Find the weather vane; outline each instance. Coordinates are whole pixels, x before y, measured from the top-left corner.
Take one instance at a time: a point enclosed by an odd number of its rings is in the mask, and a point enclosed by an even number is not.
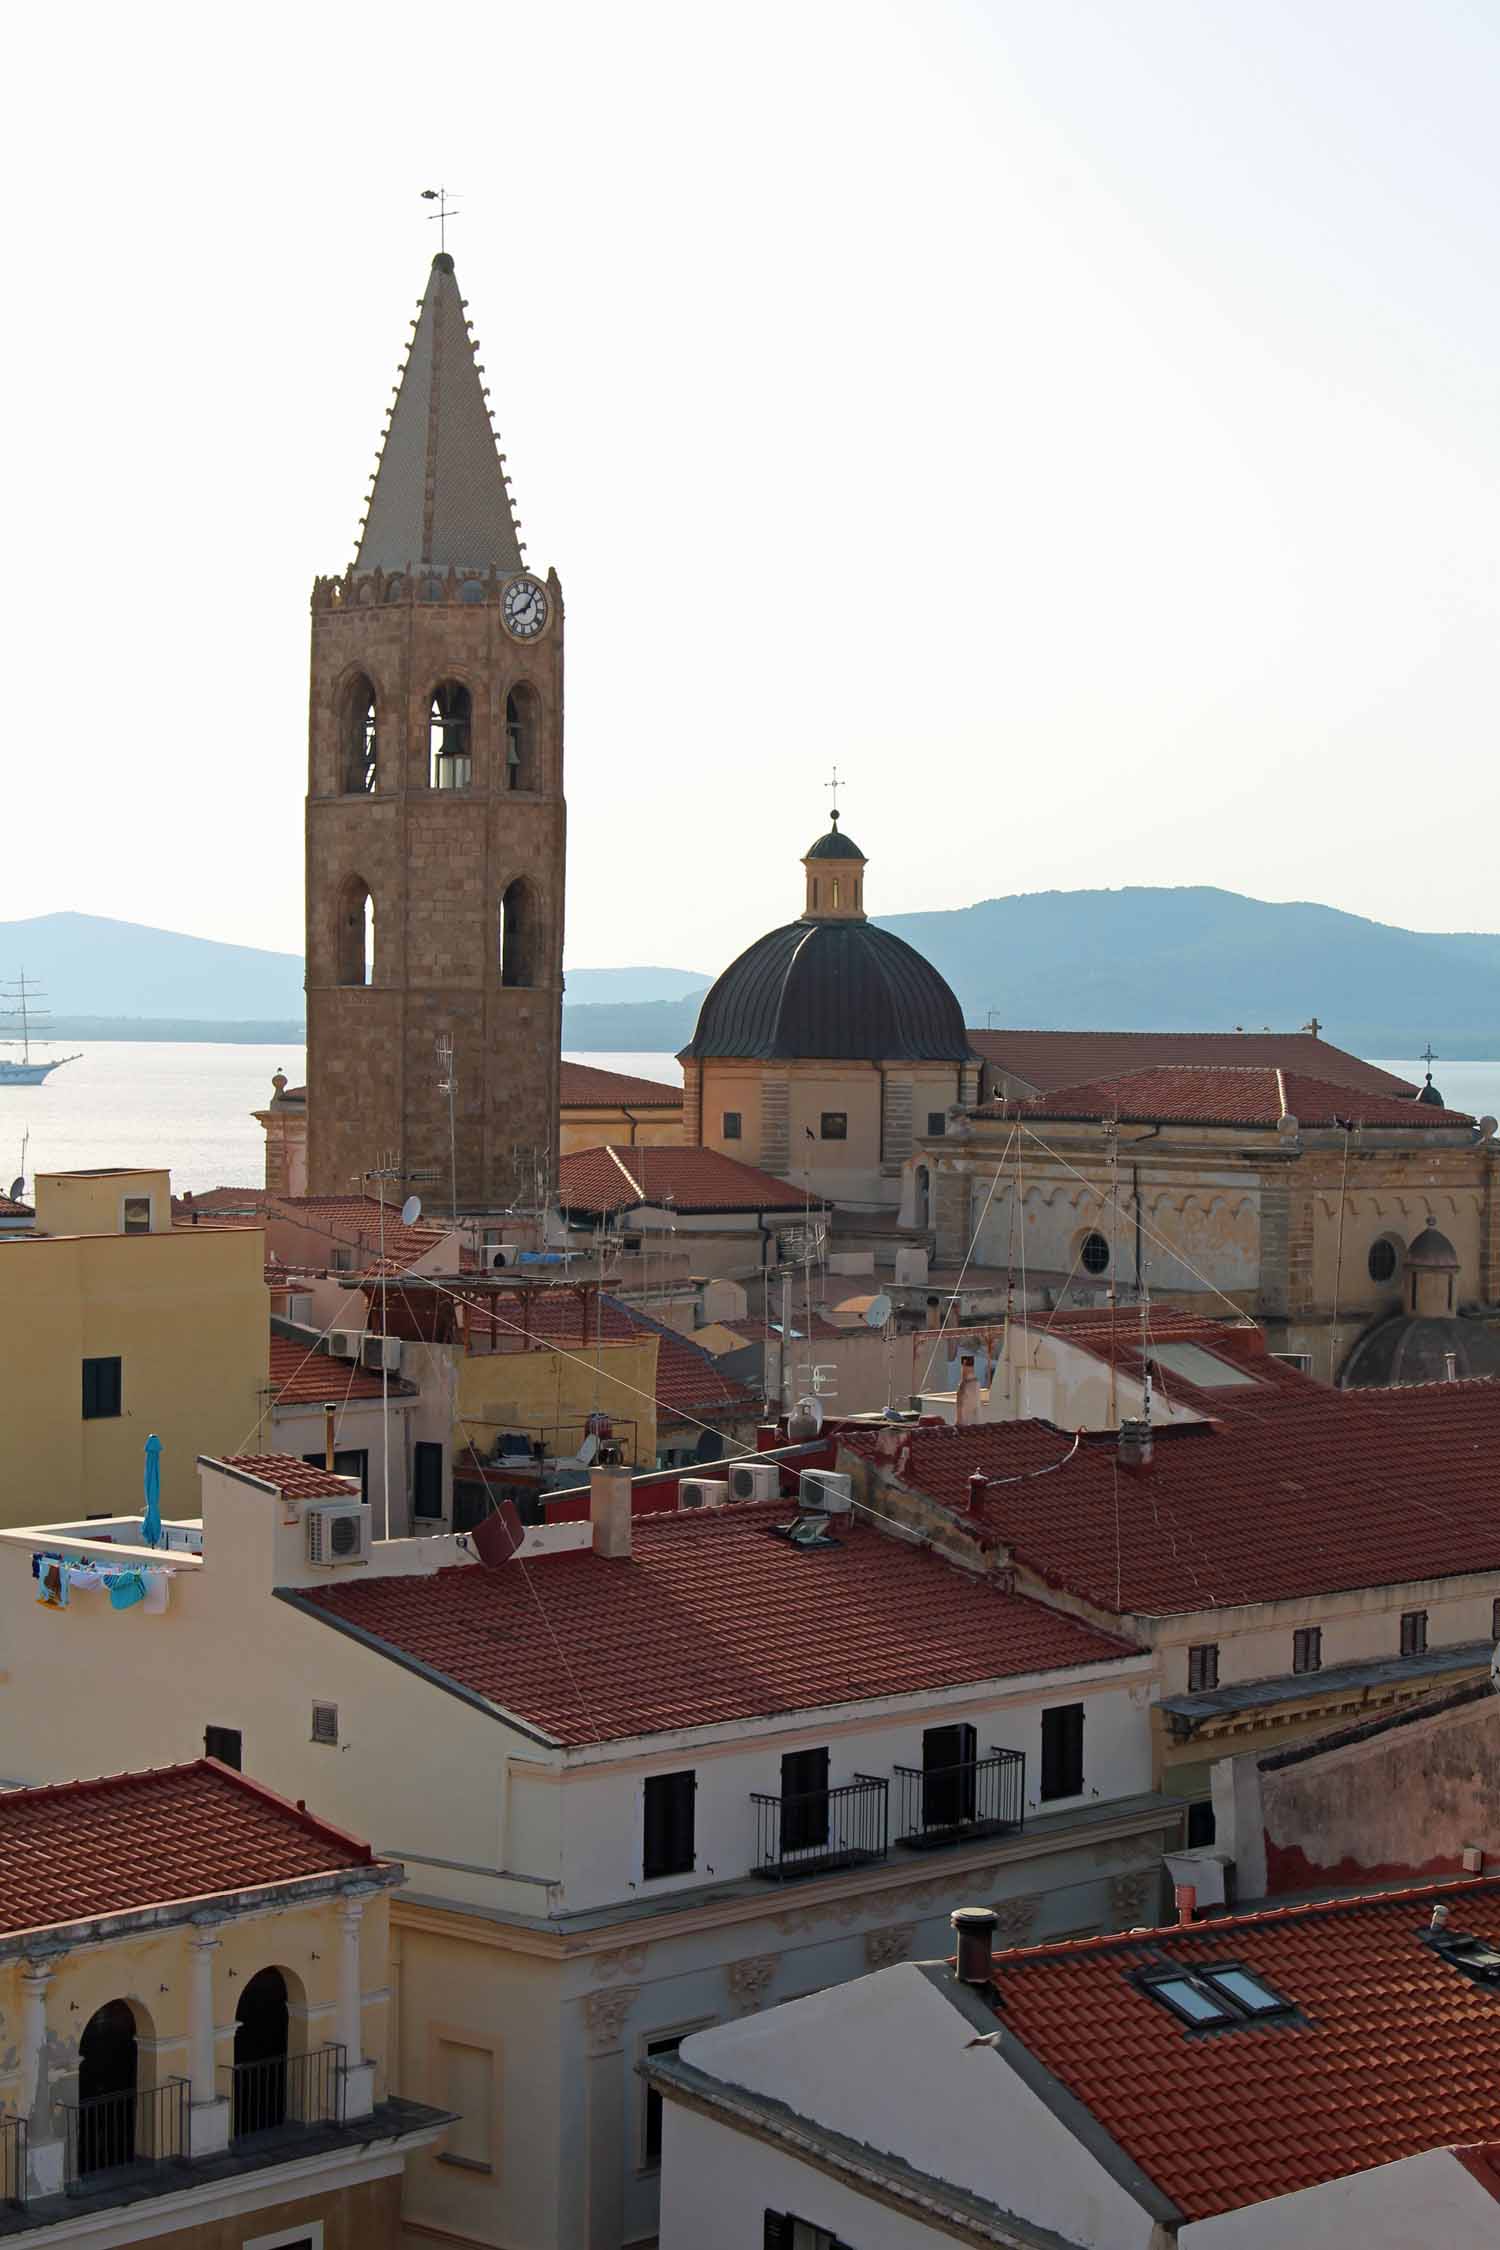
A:
[[[458,215],[456,207],[448,201],[446,189],[441,186],[437,189],[427,189],[420,191],[422,199],[438,201],[439,207],[438,213],[428,214],[429,220],[436,220],[440,225],[440,251],[446,251],[446,217]]]
[[[832,797],[831,818],[833,826],[837,826],[839,815],[837,804],[837,799],[839,780],[837,766],[835,761],[830,782],[824,785],[829,789]]]

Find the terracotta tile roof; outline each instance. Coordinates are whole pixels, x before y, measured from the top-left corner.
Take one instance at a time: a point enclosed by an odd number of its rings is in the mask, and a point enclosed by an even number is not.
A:
[[[1454,2142],[1493,2141],[1500,2121],[1500,2081],[1493,2066],[1498,1994],[1466,1978],[1419,1938],[1438,1900],[1451,1909],[1451,1930],[1500,1942],[1500,1883],[1475,1881],[1213,1919],[1195,1925],[997,1953],[998,2019],[1075,2096],[1188,2219],[1200,2219]],[[1297,2018],[1193,2033],[1132,1979],[1136,1970],[1215,1963],[1240,1963],[1296,2008]]]
[[[1045,1094],[1058,1088],[1113,1078],[1142,1069],[1191,1064],[1209,1067],[1259,1065],[1302,1073],[1347,1088],[1414,1099],[1419,1088],[1309,1033],[1071,1031],[986,1029],[967,1033],[974,1050],[992,1067],[1010,1072]]]
[[[274,1394],[273,1405],[291,1406],[373,1400],[378,1402],[383,1395],[380,1373],[358,1362],[344,1360],[311,1350],[307,1344],[273,1334],[270,1340],[269,1386]],[[393,1375],[387,1376],[388,1396],[402,1398],[417,1395],[414,1386]]]
[[[269,1192],[265,1188],[220,1186],[204,1191],[184,1191],[171,1197],[173,1219],[191,1219],[194,1213],[212,1215],[215,1219],[264,1211],[270,1200]]]
[[[350,1271],[364,1272],[379,1269],[382,1224],[380,1200],[364,1196],[266,1196],[268,1218],[294,1230],[300,1251],[305,1246],[305,1264],[324,1267],[334,1250],[348,1250],[354,1255]],[[399,1206],[386,1205],[383,1227],[387,1271],[402,1271],[430,1252],[448,1231],[445,1227],[420,1221],[409,1228],[401,1223]]]
[[[682,1107],[685,1092],[681,1085],[674,1086],[563,1059],[560,1064],[559,1099],[561,1107],[627,1106],[632,1109]]]
[[[518,1343],[524,1334],[586,1356],[595,1336],[594,1318],[604,1342],[627,1342],[648,1334],[658,1337],[656,1394],[659,1416],[738,1419],[759,1414],[762,1402],[744,1384],[720,1371],[712,1356],[681,1334],[618,1299],[599,1293],[597,1317],[592,1303],[575,1291],[563,1291],[495,1298],[492,1307],[477,1306],[470,1315],[471,1333],[482,1336],[491,1320],[500,1343]]]
[[[357,1496],[357,1482],[337,1475],[288,1455],[267,1455],[206,1457],[225,1467],[273,1486],[288,1497],[309,1499],[327,1497],[346,1499]]]
[[[35,1214],[32,1207],[5,1194],[0,1194],[0,1217],[33,1218]]]
[[[1047,1424],[1033,1421],[903,1433],[897,1481],[951,1508],[964,1509],[971,1473],[1026,1481],[992,1484],[979,1519],[1040,1577],[1120,1614],[1170,1614],[1500,1569],[1500,1487],[1493,1467],[1500,1449],[1500,1384],[1437,1384],[1388,1392],[1333,1392],[1268,1359],[1255,1388],[1205,1392],[1179,1383],[1176,1395],[1218,1416],[1200,1426],[1157,1428],[1153,1463],[1142,1470],[1121,1470],[1113,1435],[1086,1435],[1066,1466],[1054,1468],[1073,1441]],[[873,1458],[882,1437],[862,1432],[842,1442],[856,1454]]]
[[[373,1863],[371,1848],[213,1760],[0,1793],[0,1930],[8,1934],[284,1882]]]
[[[697,1147],[628,1147],[621,1145],[574,1152],[560,1159],[558,1197],[564,1208],[603,1214],[669,1202],[680,1213],[775,1211],[798,1213],[807,1208],[806,1192],[716,1151]],[[814,1197],[813,1209],[822,1210],[820,1199]]]
[[[785,1502],[739,1506],[716,1513],[636,1518],[631,1560],[607,1560],[583,1549],[492,1569],[455,1566],[426,1579],[376,1579],[312,1590],[297,1598],[384,1641],[571,1745],[624,1738],[1114,1660],[1133,1651],[1127,1643],[1010,1593],[864,1524],[840,1529],[840,1547],[813,1554],[795,1552],[772,1528],[790,1516]]]
[[[1127,1073],[1115,1078],[1058,1088],[1029,1102],[1005,1105],[1009,1113],[1042,1119],[1083,1121],[1116,1117],[1125,1121],[1261,1127],[1275,1127],[1284,1115],[1293,1115],[1304,1128],[1331,1128],[1345,1123],[1419,1130],[1472,1127],[1473,1120],[1464,1113],[1263,1066],[1237,1067],[1173,1066]],[[989,1105],[976,1114],[1000,1114],[1000,1105]]]

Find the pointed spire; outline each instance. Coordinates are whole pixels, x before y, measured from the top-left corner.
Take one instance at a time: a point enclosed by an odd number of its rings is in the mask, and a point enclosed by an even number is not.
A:
[[[518,529],[486,399],[480,368],[449,254],[441,251],[434,259],[386,431],[359,544],[356,569],[399,571],[411,566],[512,571],[524,568]]]

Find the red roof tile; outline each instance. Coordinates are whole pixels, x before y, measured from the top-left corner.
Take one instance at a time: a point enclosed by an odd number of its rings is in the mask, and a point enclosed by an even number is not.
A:
[[[373,1863],[371,1848],[212,1760],[192,1764],[0,1793],[0,1932],[14,1933],[268,1885]]]
[[[1250,1064],[1290,1070],[1348,1088],[1412,1099],[1418,1087],[1308,1033],[1071,1031],[986,1029],[968,1031],[971,1046],[993,1067],[1009,1072],[1045,1093],[1141,1070],[1183,1065],[1243,1067]]]
[[[309,1591],[297,1599],[359,1628],[572,1745],[622,1738],[1098,1663],[1137,1653],[1121,1640],[1020,1597],[863,1524],[839,1528],[840,1547],[812,1554],[795,1552],[771,1527],[789,1519],[787,1503],[767,1503],[702,1514],[637,1518],[630,1560],[609,1560],[582,1549],[492,1568],[454,1567],[427,1579],[373,1579]]]
[[[1332,1392],[1267,1359],[1255,1387],[1213,1392],[1179,1384],[1176,1394],[1219,1417],[1196,1427],[1161,1428],[1159,1407],[1153,1462],[1142,1470],[1120,1469],[1116,1439],[1107,1433],[1084,1437],[1073,1459],[1056,1468],[1072,1439],[1037,1421],[914,1430],[903,1434],[901,1484],[958,1511],[975,1468],[995,1480],[984,1500],[981,1521],[1041,1578],[1119,1614],[1170,1614],[1500,1569],[1500,1383],[1473,1382],[1366,1392]],[[841,1442],[856,1454],[873,1458],[882,1436],[860,1433]]]
[[[561,1107],[627,1106],[632,1109],[683,1107],[685,1089],[680,1085],[674,1086],[563,1059],[560,1064],[559,1099]]]
[[[1452,1931],[1500,1942],[1500,1884],[1479,1881],[1219,1918],[1183,1927],[997,1953],[994,1974],[1004,2029],[1056,2076],[1188,2219],[1201,2219],[1454,2142],[1492,2141],[1500,2127],[1500,2081],[1493,2066],[1497,2000],[1494,1990],[1469,1980],[1420,1939],[1436,1900],[1450,1908]],[[1139,1969],[1240,1963],[1296,2008],[1297,2018],[1193,2033],[1133,1980]]]
[[[448,1230],[442,1225],[421,1221],[410,1227],[403,1225],[398,1206],[386,1205],[383,1220],[379,1198],[364,1196],[266,1196],[268,1221],[293,1235],[292,1245],[283,1240],[282,1249],[296,1248],[300,1263],[325,1268],[335,1250],[352,1252],[351,1273],[378,1269],[383,1238],[387,1272],[407,1269],[432,1251]]]
[[[808,1206],[805,1191],[711,1149],[696,1147],[628,1147],[621,1145],[578,1151],[560,1158],[558,1200],[567,1209],[606,1213],[669,1203],[680,1213],[747,1212],[765,1210],[800,1212]],[[822,1210],[821,1199],[813,1198],[813,1209]]]
[[[269,1386],[274,1394],[272,1405],[289,1406],[371,1400],[379,1401],[383,1395],[381,1375],[356,1361],[333,1358],[300,1342],[273,1334],[270,1340]],[[387,1376],[388,1396],[401,1397],[416,1395],[414,1386],[395,1376]]]
[[[1129,1072],[1115,1078],[1057,1088],[1033,1101],[993,1105],[990,1112],[1064,1121],[1119,1118],[1123,1121],[1259,1127],[1275,1127],[1284,1115],[1294,1116],[1303,1127],[1327,1129],[1346,1124],[1418,1130],[1469,1128],[1474,1122],[1468,1115],[1405,1098],[1351,1088],[1336,1082],[1264,1067],[1174,1066]]]
[[[206,1457],[219,1465],[272,1486],[288,1497],[299,1498],[335,1497],[346,1500],[358,1496],[357,1480],[347,1479],[288,1455],[270,1455]]]
[[[0,1217],[31,1218],[35,1216],[33,1208],[25,1203],[4,1194],[0,1194]]]

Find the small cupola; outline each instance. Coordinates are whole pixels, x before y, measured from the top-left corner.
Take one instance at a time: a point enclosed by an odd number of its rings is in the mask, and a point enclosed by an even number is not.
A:
[[[1437,1227],[1435,1219],[1429,1216],[1425,1227],[1409,1245],[1405,1259],[1409,1313],[1423,1317],[1446,1317],[1454,1312],[1457,1277],[1460,1271],[1460,1260],[1451,1242]]]
[[[814,842],[802,860],[806,875],[806,899],[804,919],[829,920],[864,920],[863,875],[867,861],[857,845],[839,829],[839,811],[832,810],[830,830]]]
[[[1422,1057],[1427,1066],[1424,1085],[1416,1097],[1418,1102],[1431,1106],[1441,1107],[1445,1106],[1442,1094],[1434,1085],[1431,1066],[1437,1057],[1431,1049],[1430,1039]]]

